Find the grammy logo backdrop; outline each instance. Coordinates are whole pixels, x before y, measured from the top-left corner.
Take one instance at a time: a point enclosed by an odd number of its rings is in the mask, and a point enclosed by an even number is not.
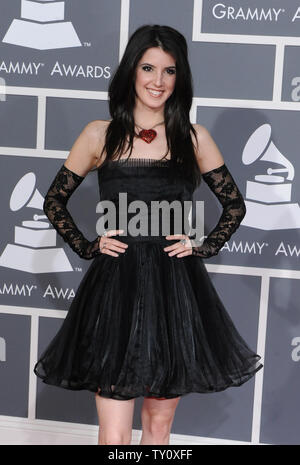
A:
[[[246,201],[247,213],[240,227],[217,256],[204,261],[213,282],[238,330],[251,347],[261,356],[265,367],[243,386],[212,394],[191,393],[179,402],[172,430],[171,444],[231,443],[274,444],[300,444],[298,414],[300,379],[300,240],[300,162],[298,144],[300,117],[300,71],[299,62],[300,6],[297,0],[224,0],[220,2],[213,0],[72,0],[47,2],[31,0],[8,0],[3,2],[0,20],[0,194],[1,216],[0,252],[0,430],[21,442],[38,442],[45,432],[49,442],[82,441],[96,444],[98,421],[93,393],[68,391],[43,384],[33,373],[33,367],[38,357],[59,329],[80,282],[91,263],[80,259],[49,225],[42,209],[44,196],[54,176],[66,158],[77,136],[88,122],[97,119],[109,119],[107,92],[109,80],[120,60],[129,36],[142,24],[168,24],[179,30],[187,39],[194,82],[194,98],[190,116],[192,123],[200,123],[210,131]],[[91,240],[96,234],[96,204],[99,200],[96,173],[90,173],[69,202],[70,211],[79,228]],[[221,207],[203,182],[193,197],[205,202],[205,233],[214,227],[221,212]],[[133,443],[138,443],[137,437],[141,428],[140,411],[143,398],[138,398],[135,407]]]

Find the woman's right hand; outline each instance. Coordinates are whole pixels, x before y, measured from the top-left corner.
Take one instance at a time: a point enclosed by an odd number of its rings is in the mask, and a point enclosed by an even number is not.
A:
[[[113,256],[118,257],[119,255],[120,254],[115,252],[119,252],[124,253],[126,250],[128,246],[129,245],[118,240],[112,238],[109,236],[114,236],[118,234],[120,234],[124,232],[124,230],[107,230],[105,235],[100,236],[99,245],[100,252],[103,253]]]

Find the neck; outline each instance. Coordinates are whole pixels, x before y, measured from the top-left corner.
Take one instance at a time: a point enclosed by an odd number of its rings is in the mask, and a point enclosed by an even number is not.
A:
[[[150,129],[151,128],[155,125],[163,121],[164,121],[164,108],[160,108],[154,109],[147,107],[140,108],[139,106],[136,106],[133,111],[133,115],[135,123],[146,129]]]

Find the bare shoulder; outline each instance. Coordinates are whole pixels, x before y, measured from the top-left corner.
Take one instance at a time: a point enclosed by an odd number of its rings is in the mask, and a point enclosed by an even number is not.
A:
[[[92,141],[97,141],[101,142],[101,140],[105,135],[106,130],[110,122],[111,121],[105,120],[94,120],[90,122],[84,127],[83,131],[85,131],[88,137],[90,137]]]
[[[97,162],[105,141],[105,133],[110,121],[100,120],[95,120],[86,124],[85,126],[75,141],[72,147],[68,157],[65,163],[65,166],[80,176],[85,176],[89,171],[97,166]]]
[[[195,156],[201,172],[204,173],[211,170],[216,168],[224,164],[224,160],[222,155],[217,145],[212,136],[207,128],[200,124],[192,124],[193,128],[194,128],[196,133],[197,142],[192,134],[192,137],[195,148]]]
[[[197,136],[197,139],[198,143],[205,142],[205,140],[212,139],[212,137],[210,133],[207,128],[200,124],[192,124]]]
[[[102,154],[102,157],[100,157],[103,147],[105,143],[106,131],[111,121],[112,120],[93,120],[86,125],[85,129],[90,139],[90,143],[92,148],[92,152],[94,155],[94,161],[93,168],[98,168],[103,162],[105,158],[105,154]]]
[[[97,131],[97,130],[101,130],[100,131],[104,129],[108,126],[111,121],[112,120],[94,120],[90,122],[86,125],[86,127]]]

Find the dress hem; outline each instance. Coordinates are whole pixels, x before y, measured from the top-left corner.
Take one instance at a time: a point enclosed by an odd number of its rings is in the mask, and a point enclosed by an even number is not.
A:
[[[251,371],[241,377],[233,379],[229,383],[217,386],[215,384],[205,388],[194,385],[188,388],[178,390],[174,389],[175,393],[157,392],[150,391],[147,385],[143,390],[139,390],[133,395],[129,396],[123,395],[116,389],[113,391],[103,390],[99,392],[100,387],[89,383],[79,383],[76,385],[71,385],[69,381],[63,381],[59,382],[48,378],[45,376],[38,373],[34,370],[34,373],[41,379],[44,384],[55,386],[63,389],[77,391],[86,390],[99,395],[99,397],[109,398],[117,400],[129,400],[141,397],[150,398],[155,398],[168,399],[185,396],[185,395],[193,393],[203,393],[201,394],[220,392],[232,387],[238,387],[244,384],[256,374],[264,366],[261,363]]]

